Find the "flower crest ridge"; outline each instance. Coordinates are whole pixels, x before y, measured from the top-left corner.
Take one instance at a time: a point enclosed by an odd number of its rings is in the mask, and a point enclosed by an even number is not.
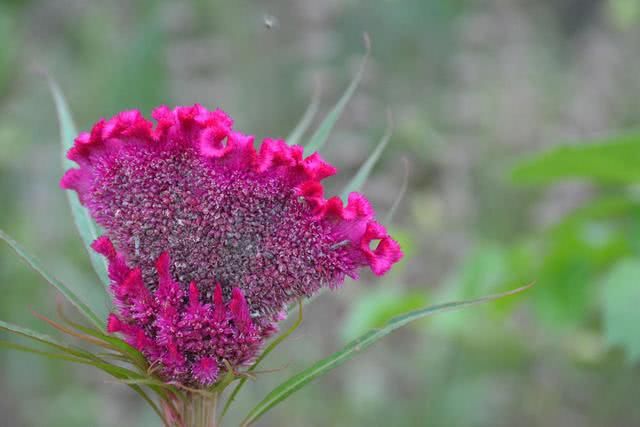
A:
[[[99,120],[89,132],[80,133],[66,156],[80,166],[66,172],[61,181],[62,188],[74,190],[106,234],[93,243],[93,248],[108,259],[111,288],[116,310],[108,319],[108,331],[121,334],[151,362],[158,362],[166,379],[196,386],[213,385],[226,365],[245,366],[254,360],[265,340],[277,330],[275,325],[290,302],[310,296],[323,287],[338,288],[346,276],[357,278],[361,267],[369,267],[374,274],[383,275],[403,256],[399,246],[376,219],[372,206],[361,193],[350,193],[346,206],[339,197],[325,198],[322,180],[338,172],[316,152],[304,158],[302,146],[290,146],[280,139],[265,139],[256,151],[253,137],[234,131],[232,119],[221,110],[210,111],[199,105],[170,109],[164,105],[153,110],[155,125],[136,110],[122,112],[108,120]]]

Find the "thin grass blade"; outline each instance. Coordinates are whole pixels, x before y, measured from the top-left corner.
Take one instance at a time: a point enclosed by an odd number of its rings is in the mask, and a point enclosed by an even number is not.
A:
[[[407,158],[403,156],[402,160],[404,169],[403,179],[402,184],[394,201],[389,211],[382,222],[386,225],[390,225],[400,204],[406,193],[408,188],[409,178],[409,162]]]
[[[10,348],[15,350],[37,354],[49,358],[59,359],[75,363],[89,365],[97,368],[107,373],[120,380],[142,380],[147,379],[143,375],[120,366],[109,363],[97,356],[87,351],[66,346],[49,336],[23,327],[6,322],[0,320],[0,329],[36,341],[54,348],[64,353],[56,353],[35,349],[15,343],[0,340],[0,347]],[[147,402],[163,421],[164,425],[169,427],[162,413],[157,406],[148,396],[140,386],[136,384],[127,384],[135,391]],[[162,396],[161,392],[157,391]]]
[[[60,318],[69,326],[88,335],[103,341],[115,350],[120,352],[126,359],[137,366],[141,369],[147,369],[148,365],[142,353],[121,339],[115,336],[109,335],[100,330],[84,326],[70,320],[64,312],[62,307],[58,304],[57,311]]]
[[[101,256],[91,249],[90,245],[98,236],[98,231],[97,227],[91,218],[88,212],[81,204],[75,192],[70,191],[66,191],[73,218],[77,229],[90,258],[91,263],[99,278],[107,290],[110,284],[107,272],[107,266],[105,261]],[[58,85],[53,79],[49,78],[49,84],[56,108],[59,122],[62,153],[62,165],[64,170],[72,168],[76,166],[72,161],[66,158],[66,153],[73,145],[74,139],[77,135],[76,127],[66,101]]]
[[[322,122],[305,147],[305,154],[308,155],[321,149],[326,143],[331,132],[337,121],[342,114],[346,105],[353,95],[362,78],[370,52],[370,42],[368,37],[365,33],[365,43],[366,51],[357,73],[344,93],[337,103]]]
[[[303,304],[301,300],[298,305],[298,317],[293,325],[288,330],[281,334],[272,342],[270,344],[255,362],[248,370],[248,372],[253,372],[258,366],[272,351],[295,331],[301,324],[303,320]],[[225,405],[220,416],[220,424],[222,419],[228,411],[235,398],[247,380],[247,377],[243,377],[236,386],[225,402]]]
[[[104,371],[127,385],[143,398],[145,401],[159,417],[165,427],[171,427],[171,426],[158,406],[148,395],[144,390],[141,385],[132,383],[126,383],[129,379],[128,372],[123,372],[118,366],[106,364],[109,366],[98,367]],[[153,387],[152,389],[158,394],[161,399],[165,399],[167,394],[160,392]],[[134,380],[143,378],[138,377],[133,379]]]
[[[248,426],[257,420],[269,410],[315,379],[340,365],[393,331],[414,321],[432,315],[476,305],[519,293],[528,289],[533,285],[529,285],[510,291],[471,300],[447,303],[416,310],[396,317],[389,321],[384,327],[371,330],[352,341],[342,349],[328,357],[319,361],[307,369],[289,378],[274,389],[260,402],[251,410],[241,425]]]
[[[23,352],[36,354],[37,355],[52,359],[56,359],[63,360],[75,363],[86,363],[86,359],[76,357],[63,353],[57,353],[40,350],[25,346],[15,343],[8,341],[0,340],[0,347],[6,348]]]
[[[318,110],[320,100],[319,91],[316,87],[313,94],[311,101],[304,113],[302,117],[296,126],[286,138],[286,142],[290,145],[298,145],[301,139],[308,130],[310,126],[312,121],[316,114]]]
[[[10,333],[16,334],[41,343],[54,348],[63,352],[83,360],[91,359],[92,355],[87,351],[77,348],[70,347],[62,343],[50,336],[32,330],[27,328],[0,320],[0,329]]]
[[[0,229],[0,239],[6,242],[16,253],[20,257],[48,283],[61,293],[67,300],[77,308],[79,312],[85,316],[87,320],[91,322],[94,326],[100,330],[104,330],[104,321],[97,316],[94,311],[66,286],[44,269],[39,261],[33,256],[27,253],[25,249],[4,232]]]
[[[368,178],[373,168],[379,159],[382,153],[388,144],[392,135],[393,126],[391,113],[389,111],[387,118],[387,127],[383,136],[372,153],[369,156],[359,169],[356,174],[346,186],[343,191],[341,196],[342,200],[346,203],[348,196],[351,192],[360,190]]]

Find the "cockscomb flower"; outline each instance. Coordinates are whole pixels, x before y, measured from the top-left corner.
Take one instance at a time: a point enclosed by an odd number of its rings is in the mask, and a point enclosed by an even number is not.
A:
[[[167,380],[198,387],[213,385],[228,366],[245,366],[253,360],[291,302],[315,294],[321,287],[337,288],[347,276],[357,278],[361,267],[369,267],[377,276],[385,273],[403,256],[397,243],[388,235],[384,227],[375,221],[373,208],[363,194],[350,193],[346,206],[339,197],[324,198],[321,181],[337,172],[315,152],[304,158],[302,146],[290,146],[283,140],[265,139],[256,151],[252,137],[233,131],[231,118],[221,110],[209,111],[199,105],[175,108],[159,107],[152,112],[156,126],[137,111],[127,111],[95,124],[90,132],[79,135],[67,156],[81,167],[66,171],[60,185],[75,192],[105,233],[92,247],[108,259],[112,293],[116,311],[108,318],[108,331],[121,333]]]

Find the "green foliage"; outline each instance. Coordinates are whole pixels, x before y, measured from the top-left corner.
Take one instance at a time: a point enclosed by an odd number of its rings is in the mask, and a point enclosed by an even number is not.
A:
[[[367,292],[354,302],[345,321],[343,329],[341,333],[343,340],[348,341],[368,331],[369,329],[382,327],[394,317],[404,313],[418,309],[427,305],[427,295],[423,292],[419,292],[401,293],[396,290],[384,287],[377,290],[372,290]]]
[[[637,24],[640,19],[640,0],[609,0],[608,3],[612,18],[614,22],[619,28],[624,30],[632,28],[634,24]]]
[[[33,256],[29,254],[16,242],[7,235],[4,231],[0,230],[0,239],[7,243],[16,253],[21,258],[49,284],[57,290],[72,304],[84,315],[86,319],[99,329],[104,328],[104,317],[98,317],[95,310],[99,310],[99,307],[90,308],[88,304],[84,302],[65,285],[50,274],[42,267],[40,262]]]
[[[289,134],[285,140],[290,145],[299,145],[301,140],[304,135],[308,130],[318,110],[320,99],[317,91],[315,91],[312,98],[310,103],[304,113],[302,117],[296,126]]]
[[[86,358],[88,353],[83,350],[70,347],[59,342],[55,339],[47,335],[16,325],[6,322],[0,320],[0,329],[13,334],[22,336],[42,344],[52,347],[62,353],[45,353],[51,355],[64,356],[75,362],[82,361]],[[15,345],[15,348],[28,351],[32,350],[22,346]],[[4,346],[10,346],[13,344],[5,343]],[[36,352],[37,350],[32,351]]]
[[[107,272],[107,267],[106,262],[103,257],[95,252],[91,247],[92,242],[98,237],[98,230],[89,213],[81,204],[76,193],[71,191],[66,191],[67,197],[75,224],[80,236],[87,251],[93,267],[104,286],[107,290],[110,283]],[[62,152],[62,164],[64,171],[77,166],[71,160],[67,159],[66,154],[73,145],[77,132],[72,116],[65,99],[56,82],[50,79],[49,84],[55,104],[57,112],[60,130],[60,137]]]
[[[391,224],[396,213],[402,201],[406,194],[408,188],[409,182],[409,166],[407,158],[403,158],[403,166],[404,170],[403,179],[401,186],[391,207],[387,213],[384,218],[383,223],[387,225]]]
[[[618,261],[632,254],[635,245],[629,230],[640,212],[640,204],[632,191],[619,192],[595,198],[567,215],[549,229],[539,244],[544,254],[538,265],[532,265],[538,272],[537,278],[542,285],[535,290],[533,299],[540,318],[557,327],[579,325],[597,305],[594,293],[597,278]],[[634,184],[640,180],[640,134],[632,133],[603,139],[592,142],[554,148],[520,163],[513,171],[515,181],[524,183],[547,184],[573,178],[579,178],[602,184]]]
[[[602,196],[589,201],[566,215],[557,223],[550,228],[549,234],[558,233],[571,228],[579,227],[583,224],[596,222],[605,223],[616,223],[623,222],[640,214],[640,201],[637,195],[630,191],[625,193]]]
[[[608,344],[616,346],[621,346],[626,352],[630,360],[636,362],[640,359],[640,332],[637,327],[640,323],[640,259],[634,258],[628,258],[620,261],[615,265],[605,279],[602,292],[604,325],[604,331]]]
[[[254,363],[250,367],[247,371],[247,373],[254,372],[261,362],[280,344],[287,338],[301,325],[303,318],[303,306],[302,302],[299,302],[298,307],[298,318],[288,330],[282,333],[267,346]],[[248,377],[243,377],[236,386],[228,397],[220,416],[220,422],[228,411],[235,398],[246,382]]]
[[[360,167],[356,174],[346,186],[343,191],[341,197],[344,202],[346,202],[350,193],[355,191],[359,191],[367,180],[373,168],[378,161],[382,153],[386,147],[392,135],[392,128],[391,119],[390,117],[385,133],[375,148]]]
[[[19,51],[20,40],[15,36],[18,29],[13,18],[10,7],[4,4],[0,4],[0,97],[7,90],[13,73],[16,71],[16,61]]]
[[[575,326],[584,321],[594,303],[594,292],[595,278],[606,270],[613,262],[629,253],[629,247],[624,235],[613,228],[606,225],[587,222],[578,225],[556,230],[547,240],[537,279],[542,286],[539,286],[533,294],[533,299],[540,319],[556,327]]]
[[[580,143],[568,146],[561,146],[552,149],[523,161],[513,170],[513,178],[516,182],[531,184],[546,184],[572,178],[590,179],[596,182],[626,184],[640,181],[640,170],[637,166],[640,162],[640,134],[634,133],[626,135],[616,136],[587,143]]]
[[[484,242],[478,244],[468,252],[454,271],[438,289],[436,296],[440,299],[458,300],[471,298],[475,295],[499,292],[522,283],[531,282],[534,278],[530,273],[530,265],[522,266],[517,265],[519,253],[516,248],[510,248],[494,243]],[[474,312],[466,311],[462,311],[446,316],[442,316],[433,320],[433,329],[450,336],[458,336],[476,333],[469,325],[470,321],[475,324],[478,320],[473,320],[469,318],[478,319]],[[497,301],[484,309],[483,315],[498,314],[504,311],[501,304],[508,304],[509,300]],[[535,293],[539,290],[535,288],[530,291]],[[518,266],[522,271],[518,275]]]
[[[361,63],[358,71],[345,91],[334,107],[327,115],[310,139],[305,147],[305,154],[309,154],[315,152],[320,151],[326,143],[333,128],[343,112],[348,102],[352,97],[364,74],[368,57],[370,53],[370,45],[368,37],[365,36],[366,53]]]
[[[417,310],[395,317],[380,328],[371,330],[352,341],[343,348],[330,356],[317,362],[309,368],[291,377],[272,390],[268,395],[251,410],[243,422],[242,426],[247,426],[258,420],[262,415],[294,393],[315,379],[347,361],[393,331],[410,323],[425,317],[449,311],[457,310],[467,307],[491,301],[521,292],[530,287],[526,286],[507,292],[488,296],[472,300],[440,304]]]

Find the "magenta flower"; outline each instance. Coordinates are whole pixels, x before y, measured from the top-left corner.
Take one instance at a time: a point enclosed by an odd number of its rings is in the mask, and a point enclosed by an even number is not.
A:
[[[264,341],[276,331],[276,321],[281,320],[289,303],[312,295],[323,287],[336,288],[349,276],[357,279],[359,268],[368,266],[377,276],[385,273],[403,256],[397,243],[388,235],[384,227],[375,221],[373,210],[364,195],[352,192],[345,207],[339,197],[324,199],[321,181],[337,171],[316,153],[304,158],[302,146],[289,146],[282,140],[265,139],[257,152],[250,137],[232,130],[232,119],[220,110],[210,112],[197,105],[171,110],[164,106],[154,109],[155,127],[137,111],[122,112],[108,121],[100,120],[89,133],[81,133],[67,156],[81,167],[67,171],[61,182],[63,188],[75,190],[98,224],[104,228],[105,234],[92,247],[108,259],[112,293],[117,312],[108,318],[108,332],[123,334],[131,345],[139,349],[166,380],[199,387],[213,385],[228,366],[247,366],[259,352]]]

